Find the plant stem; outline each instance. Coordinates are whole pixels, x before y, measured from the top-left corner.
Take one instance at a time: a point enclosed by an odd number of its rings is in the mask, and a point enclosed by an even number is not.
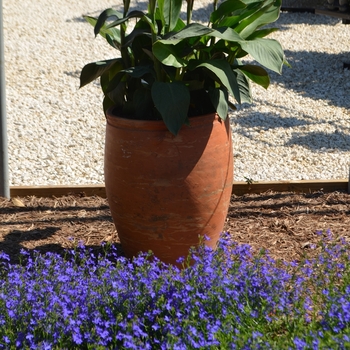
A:
[[[154,67],[156,74],[158,82],[159,81],[163,81],[163,76],[162,71],[161,64],[158,60],[154,55],[152,55],[153,57]],[[157,41],[157,35],[152,30],[152,46],[153,48],[153,44]]]
[[[189,25],[191,23],[193,7],[194,0],[187,0],[187,25]]]
[[[123,63],[125,68],[129,67],[130,65],[129,55],[126,47],[125,46],[125,41],[126,25],[124,24],[123,23],[120,27],[121,49],[120,47],[121,55],[122,59],[123,57]]]

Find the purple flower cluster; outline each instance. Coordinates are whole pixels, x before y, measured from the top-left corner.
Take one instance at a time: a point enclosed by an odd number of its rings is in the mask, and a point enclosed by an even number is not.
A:
[[[118,255],[112,247],[105,255],[97,255],[83,247],[76,248],[66,259],[52,253],[44,255],[23,253],[25,262],[19,265],[10,265],[8,256],[0,253],[0,348],[59,349],[65,348],[158,349],[289,349],[347,348],[350,343],[350,274],[346,241],[330,247],[325,243],[318,259],[297,264],[277,263],[265,253],[255,256],[248,245],[236,245],[227,234],[222,236],[217,249],[213,251],[203,245],[192,251],[187,260],[183,259],[184,269],[164,264],[149,254],[140,255],[131,261]]]

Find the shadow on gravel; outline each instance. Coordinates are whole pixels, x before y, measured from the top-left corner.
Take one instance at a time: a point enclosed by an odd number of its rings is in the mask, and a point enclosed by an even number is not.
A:
[[[320,152],[328,153],[333,150],[350,151],[350,135],[347,133],[337,131],[333,134],[326,133],[320,132],[310,132],[306,135],[300,135],[296,132],[289,141],[284,146],[289,147],[295,145],[303,146],[303,147]]]
[[[313,51],[295,51],[285,50],[286,57],[292,68],[284,67],[282,76],[270,71],[271,83],[280,86],[292,93],[285,98],[294,99],[286,103],[282,101],[268,102],[259,97],[252,105],[242,104],[237,115],[233,120],[235,126],[234,131],[250,139],[255,139],[255,135],[251,128],[256,127],[260,130],[265,130],[281,128],[285,129],[300,128],[292,132],[291,139],[284,146],[300,145],[306,148],[323,152],[336,149],[343,151],[350,151],[350,124],[336,118],[332,120],[325,113],[323,117],[316,116],[310,107],[295,113],[294,107],[305,98],[313,99],[320,104],[320,109],[324,106],[333,106],[344,109],[333,113],[343,113],[345,118],[349,117],[348,110],[350,110],[350,72],[343,69],[343,63],[350,60],[350,52],[336,54]],[[307,126],[325,124],[333,126],[334,133],[318,131],[309,131]],[[259,105],[264,106],[266,111],[256,113]],[[261,141],[269,145],[269,140]]]
[[[350,108],[350,99],[348,98],[350,90],[349,71],[343,68],[343,64],[350,61],[350,45],[348,52],[334,54],[325,52],[317,51],[317,47],[311,48],[315,51],[297,51],[285,50],[285,54],[287,61],[291,64],[292,68],[284,67],[282,75],[272,72],[270,72],[271,81],[283,86],[287,89],[295,91],[303,97],[307,97],[317,100],[321,99],[325,101],[330,105],[347,108]]]
[[[298,118],[294,117],[281,117],[277,115],[274,115],[270,113],[259,113],[259,115],[254,117],[254,127],[258,127],[260,131],[261,130],[268,130],[283,127],[287,128],[290,127],[295,127],[308,125],[313,124],[313,122]],[[243,128],[250,128],[252,125],[251,118],[253,117],[250,115],[245,115],[234,120],[236,124]],[[288,108],[285,108],[286,112],[288,112]],[[281,105],[279,108],[283,108]]]
[[[283,117],[269,113],[259,113],[259,116],[254,116],[254,126],[260,130],[267,131],[272,129],[283,128],[287,129],[292,128],[301,127],[300,131],[292,132],[290,140],[283,145],[286,147],[290,147],[294,145],[301,146],[317,152],[329,152],[335,150],[346,151],[350,151],[350,126],[347,130],[343,130],[337,127],[336,123],[326,121],[330,124],[334,124],[335,129],[334,133],[319,132],[311,131],[303,132],[303,127],[314,124],[320,124],[319,120],[314,121],[310,118],[307,120],[294,117]],[[234,118],[234,123],[240,127],[234,128],[234,132],[252,140],[256,140],[255,134],[250,132],[249,130],[252,126],[251,118],[253,117],[250,113],[246,113],[243,117]],[[260,142],[264,143],[268,146],[275,146],[275,141],[269,143],[268,139]]]

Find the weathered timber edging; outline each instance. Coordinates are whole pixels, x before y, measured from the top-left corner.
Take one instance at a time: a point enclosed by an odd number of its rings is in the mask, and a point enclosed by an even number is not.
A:
[[[324,15],[338,18],[342,19],[342,23],[345,24],[349,24],[350,22],[350,12],[342,12],[338,10],[330,10],[323,8],[317,9],[319,8],[315,9],[315,14]]]
[[[349,180],[319,180],[297,181],[260,182],[254,182],[249,184],[243,181],[235,181],[233,184],[233,188],[232,193],[236,195],[242,195],[250,193],[262,193],[267,191],[284,192],[299,192],[308,193],[318,191],[328,192],[341,191],[348,191]],[[76,186],[14,186],[10,187],[10,197],[17,197],[34,196],[39,197],[59,197],[67,195],[99,196],[105,198],[106,194],[104,185],[78,185]]]

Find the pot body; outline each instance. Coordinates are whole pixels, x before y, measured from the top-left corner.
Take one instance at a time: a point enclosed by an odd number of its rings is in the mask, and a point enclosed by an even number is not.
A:
[[[228,117],[224,123],[216,114],[190,118],[190,126],[184,125],[175,137],[167,129],[163,121],[145,121],[124,119],[114,115],[109,110],[107,117],[105,152],[105,163],[104,167],[106,191],[113,219],[125,254],[129,257],[135,256],[140,251],[146,252],[152,250],[155,256],[167,263],[175,263],[180,256],[187,257],[190,246],[198,246],[200,236],[208,236],[211,240],[204,242],[209,246],[214,248],[223,229],[231,196],[233,177],[232,137]]]

